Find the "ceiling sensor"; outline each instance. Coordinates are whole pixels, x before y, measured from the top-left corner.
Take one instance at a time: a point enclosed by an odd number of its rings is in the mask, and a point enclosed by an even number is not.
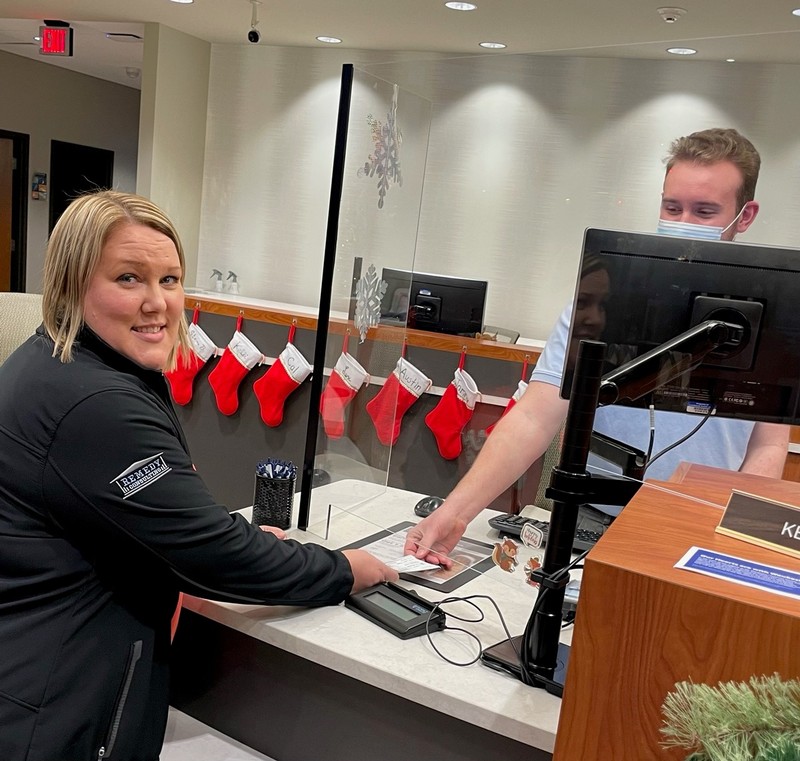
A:
[[[660,15],[664,22],[671,24],[675,23],[688,12],[685,9],[677,7],[662,7],[657,9],[658,14]]]
[[[105,37],[110,40],[120,42],[141,42],[143,38],[139,35],[131,33],[116,33],[112,32],[110,33],[106,33]]]

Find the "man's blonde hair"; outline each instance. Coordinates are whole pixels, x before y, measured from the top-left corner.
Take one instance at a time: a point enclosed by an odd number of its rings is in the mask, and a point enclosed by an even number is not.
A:
[[[761,162],[760,156],[753,144],[736,130],[731,128],[712,128],[692,133],[687,136],[678,138],[672,143],[666,160],[667,172],[678,162],[687,162],[707,165],[725,161],[731,162],[740,170],[743,180],[737,196],[738,209],[754,199]]]
[[[99,263],[104,245],[111,232],[119,225],[136,224],[147,226],[167,236],[175,244],[181,267],[181,284],[185,273],[185,256],[177,231],[162,210],[149,200],[141,196],[108,190],[78,196],[67,208],[56,224],[48,242],[44,271],[43,294],[43,313],[45,330],[55,344],[53,355],[65,362],[71,361],[73,346],[84,323],[84,302],[89,283]],[[165,372],[176,367],[178,350],[189,352],[188,329],[185,316],[182,312],[178,333],[178,341],[169,356]]]

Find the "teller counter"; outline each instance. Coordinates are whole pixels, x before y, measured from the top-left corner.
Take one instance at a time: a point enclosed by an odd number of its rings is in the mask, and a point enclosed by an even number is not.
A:
[[[410,758],[434,758],[438,761],[466,761],[491,758],[524,758],[536,761],[552,758],[561,700],[478,663],[463,667],[450,664],[435,652],[425,635],[404,641],[341,605],[315,609],[237,605],[186,597],[174,645],[172,705],[244,743],[280,761],[404,761]],[[303,542],[314,541],[333,548],[349,545],[397,524],[416,521],[412,508],[423,495],[350,479],[315,488],[310,532],[291,529],[290,536]],[[497,603],[512,634],[521,633],[535,602],[536,590],[526,582],[524,567],[530,555],[542,553],[521,547],[513,573],[494,566],[448,595],[490,595]],[[486,646],[506,638],[498,616],[488,600],[476,600],[486,618],[475,623],[458,622],[449,613],[476,617],[465,603],[448,606],[448,625],[465,627]],[[433,632],[432,641],[445,657],[464,662],[477,655],[477,645],[455,631]],[[499,541],[497,533],[487,525],[488,511],[471,522],[465,537],[491,545]],[[448,594],[402,580],[401,585],[434,602]],[[356,505],[340,511],[336,504]],[[328,526],[328,540],[320,536]]]

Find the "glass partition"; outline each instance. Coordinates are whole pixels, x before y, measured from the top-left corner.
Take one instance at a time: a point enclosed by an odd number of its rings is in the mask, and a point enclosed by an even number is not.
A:
[[[324,341],[324,361],[316,426],[309,424],[309,438],[315,437],[312,484],[316,486],[348,481],[352,488],[336,490],[336,506],[310,492],[307,529],[323,537],[331,534],[330,515],[345,510],[352,513],[357,506],[381,494],[386,488],[394,444],[401,433],[402,411],[430,384],[403,359],[409,289],[414,263],[425,172],[431,116],[431,103],[394,83],[346,66],[344,70],[338,141],[339,165],[334,168],[331,215],[335,213],[337,183],[341,193],[337,219],[329,219],[327,247],[335,246],[335,256],[325,255],[330,294],[330,314],[326,332],[322,318],[317,341]],[[387,271],[392,271],[392,292],[388,291]],[[342,121],[342,107],[347,107],[346,125]]]

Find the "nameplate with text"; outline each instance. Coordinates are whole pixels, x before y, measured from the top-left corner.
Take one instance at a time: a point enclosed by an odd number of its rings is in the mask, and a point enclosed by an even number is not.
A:
[[[720,533],[800,558],[800,506],[787,504],[743,492],[733,490],[716,531]]]

